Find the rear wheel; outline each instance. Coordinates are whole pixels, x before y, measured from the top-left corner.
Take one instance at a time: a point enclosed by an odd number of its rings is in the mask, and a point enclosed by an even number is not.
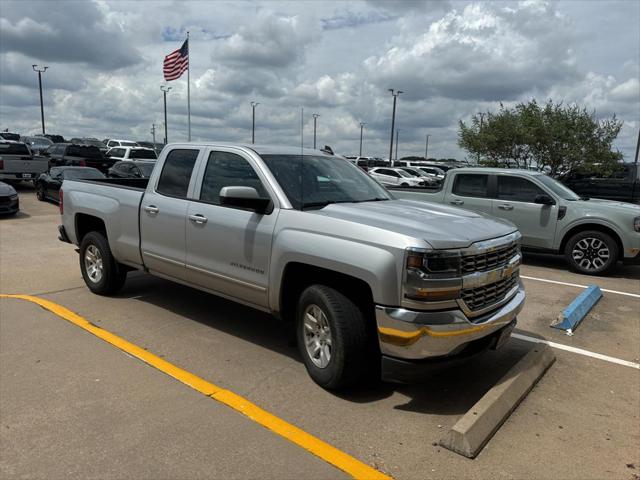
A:
[[[565,258],[571,269],[576,272],[591,275],[599,275],[609,273],[615,266],[617,262],[619,254],[618,247],[614,239],[608,234],[598,231],[585,231],[578,233],[570,238],[567,243],[565,249]]]
[[[79,255],[81,272],[86,285],[94,293],[101,295],[111,295],[116,293],[123,287],[127,274],[126,269],[116,262],[111,252],[107,239],[102,233],[94,231],[86,234],[81,243]]]
[[[299,299],[296,318],[297,322],[297,337],[299,349],[308,372],[312,379],[320,386],[327,389],[336,389],[351,385],[365,377],[365,370],[368,359],[367,336],[364,315],[355,303],[338,291],[324,285],[313,285],[304,290]]]

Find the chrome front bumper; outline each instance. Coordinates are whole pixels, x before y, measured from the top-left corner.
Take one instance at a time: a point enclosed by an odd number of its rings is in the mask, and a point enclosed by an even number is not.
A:
[[[483,316],[474,318],[472,322],[462,310],[432,311],[417,311],[400,308],[376,306],[376,317],[380,348],[383,355],[404,359],[419,360],[454,355],[462,350],[469,343],[487,336],[511,323],[524,306],[525,292],[520,279],[516,291],[503,305]]]

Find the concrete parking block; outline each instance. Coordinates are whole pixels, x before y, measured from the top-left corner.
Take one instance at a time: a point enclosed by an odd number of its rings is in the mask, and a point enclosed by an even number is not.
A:
[[[548,346],[537,346],[526,355],[455,424],[445,437],[440,440],[439,445],[469,458],[475,458],[485,445],[554,362],[556,357]]]

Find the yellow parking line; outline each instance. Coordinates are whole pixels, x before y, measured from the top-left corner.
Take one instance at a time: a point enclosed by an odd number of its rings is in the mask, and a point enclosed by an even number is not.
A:
[[[11,298],[25,300],[36,304],[98,337],[205,395],[236,410],[255,422],[274,432],[355,478],[355,479],[390,480],[390,477],[295,426],[264,410],[243,397],[207,381],[185,370],[180,368],[128,341],[93,324],[81,316],[58,304],[35,296],[0,294],[0,298]]]

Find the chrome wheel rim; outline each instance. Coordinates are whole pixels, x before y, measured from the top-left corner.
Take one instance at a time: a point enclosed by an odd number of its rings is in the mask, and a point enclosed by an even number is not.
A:
[[[90,281],[94,283],[98,283],[102,279],[103,273],[103,260],[100,252],[98,248],[93,245],[89,245],[86,249],[84,259],[85,270]]]
[[[309,357],[315,366],[322,369],[326,368],[329,364],[331,360],[332,350],[332,339],[330,327],[326,316],[322,309],[315,304],[311,304],[305,309],[303,318],[304,338],[306,351]]]
[[[610,258],[610,251],[606,243],[599,239],[594,237],[587,237],[576,242],[571,253],[573,259],[580,268],[587,271],[592,271],[601,269],[606,265]]]

